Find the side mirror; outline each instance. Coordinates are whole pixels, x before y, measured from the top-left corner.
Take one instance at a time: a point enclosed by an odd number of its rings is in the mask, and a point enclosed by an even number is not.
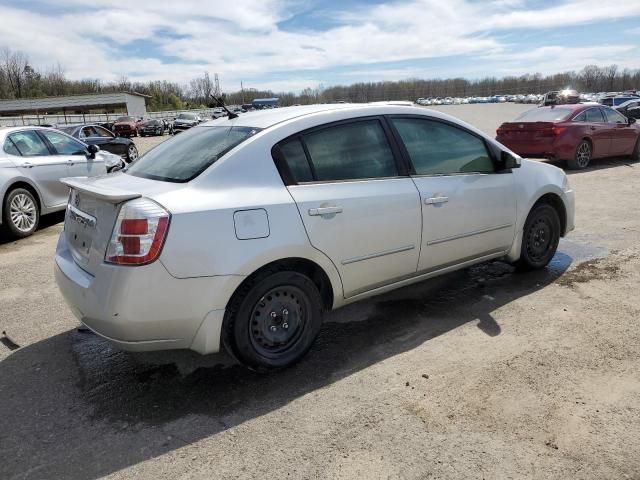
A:
[[[503,170],[510,170],[516,168],[521,168],[521,160],[517,157],[506,151],[502,151],[500,159],[501,166]]]
[[[96,155],[100,150],[100,148],[96,145],[89,145],[87,150],[88,150],[90,159],[95,159]]]
[[[631,116],[629,117],[628,118],[628,125],[632,125],[632,124],[636,123],[637,119]]]

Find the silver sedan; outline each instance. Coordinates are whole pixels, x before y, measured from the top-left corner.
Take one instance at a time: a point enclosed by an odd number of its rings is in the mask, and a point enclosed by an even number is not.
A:
[[[548,164],[524,160],[473,127],[447,115],[421,108],[389,103],[366,105],[323,105],[265,110],[203,123],[156,147],[122,172],[98,179],[69,179],[64,182],[72,189],[65,225],[55,256],[56,282],[74,314],[92,330],[125,350],[191,349],[204,354],[218,351],[222,345],[243,364],[258,370],[278,369],[297,361],[308,351],[321,326],[323,312],[390,290],[488,260],[502,258],[525,270],[544,268],[555,254],[559,239],[574,228],[574,196],[563,171]]]
[[[41,215],[65,209],[69,193],[68,187],[60,182],[61,178],[72,176],[93,176],[105,174],[108,168],[116,167],[121,164],[119,157],[106,152],[100,152],[98,147],[87,145],[57,130],[37,127],[0,128],[0,198],[2,202],[2,215],[0,215],[0,225],[4,226],[12,236],[20,238],[31,235],[36,229]]]

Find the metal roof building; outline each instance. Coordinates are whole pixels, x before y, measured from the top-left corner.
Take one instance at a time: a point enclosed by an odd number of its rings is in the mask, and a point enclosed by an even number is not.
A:
[[[151,97],[138,93],[121,92],[117,93],[89,94],[11,100],[0,100],[0,116],[8,116],[58,114],[80,114],[94,112],[120,112],[139,117],[145,116],[146,112],[145,98]]]

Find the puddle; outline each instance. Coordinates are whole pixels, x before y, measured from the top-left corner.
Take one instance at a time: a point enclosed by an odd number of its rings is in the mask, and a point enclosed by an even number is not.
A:
[[[589,261],[605,258],[611,253],[606,248],[590,244],[578,242],[564,238],[560,240],[557,252],[547,267],[551,272],[560,274],[568,269],[572,264],[574,267],[578,264]]]

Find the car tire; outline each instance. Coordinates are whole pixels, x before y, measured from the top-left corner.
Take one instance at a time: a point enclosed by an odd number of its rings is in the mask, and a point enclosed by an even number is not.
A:
[[[631,157],[632,161],[639,162],[640,162],[640,136],[636,142],[635,147],[632,153]]]
[[[311,347],[321,327],[323,314],[322,301],[318,288],[306,275],[293,271],[273,268],[263,272],[248,280],[233,297],[227,307],[223,324],[223,342],[227,350],[243,365],[253,370],[265,372],[288,367],[302,358]]]
[[[520,259],[516,263],[516,268],[520,271],[528,271],[542,269],[551,261],[557,250],[561,233],[561,225],[558,213],[554,207],[547,203],[538,203],[533,207],[528,216],[523,229]]]
[[[127,162],[130,163],[136,160],[139,156],[138,151],[135,145],[134,144],[130,144],[127,148]]]
[[[568,160],[568,167],[571,169],[584,169],[590,164],[592,156],[592,147],[591,143],[587,140],[582,140],[577,147],[573,158]]]
[[[3,224],[11,236],[15,238],[23,238],[32,235],[36,230],[38,226],[40,217],[40,211],[38,202],[34,195],[29,190],[22,188],[15,188],[7,194],[3,203]]]

